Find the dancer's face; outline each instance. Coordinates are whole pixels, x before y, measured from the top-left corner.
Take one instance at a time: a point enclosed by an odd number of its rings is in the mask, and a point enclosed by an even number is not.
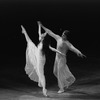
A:
[[[67,36],[64,34],[62,34],[62,39],[66,41],[67,40]]]
[[[66,41],[67,40],[67,36],[69,32],[70,31],[66,30],[62,33],[62,39]]]

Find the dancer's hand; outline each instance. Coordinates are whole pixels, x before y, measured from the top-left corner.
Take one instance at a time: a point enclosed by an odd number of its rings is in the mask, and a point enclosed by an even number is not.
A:
[[[38,25],[40,25],[46,32],[46,33],[51,31],[47,28],[45,27],[44,27],[42,23],[39,21],[37,21]]]
[[[49,45],[49,47],[52,51],[54,49]]]
[[[83,57],[87,57],[85,55],[80,52],[78,53],[77,54],[77,55],[83,58]]]
[[[49,48],[53,51],[64,56],[67,56],[65,54],[54,48],[49,45]]]
[[[43,39],[44,39],[44,38],[47,34],[47,32],[44,33],[40,35],[42,36],[39,38]]]
[[[43,24],[39,21],[37,21],[38,25],[42,25]]]

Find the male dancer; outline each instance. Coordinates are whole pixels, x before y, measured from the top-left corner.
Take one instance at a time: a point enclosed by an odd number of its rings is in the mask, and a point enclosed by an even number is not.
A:
[[[58,85],[60,89],[58,92],[59,93],[65,92],[64,91],[64,87],[67,87],[68,88],[73,82],[74,84],[75,78],[71,72],[70,71],[66,63],[66,56],[59,55],[57,52],[56,54],[54,68],[54,70],[53,71],[55,76],[57,77],[58,81]],[[78,56],[83,57],[84,55],[76,48],[67,40],[67,34],[70,32],[68,31],[67,30],[62,33],[62,36],[60,36],[54,33],[49,29],[45,27],[40,23],[42,22],[38,23],[41,24],[42,27],[48,34],[49,35],[54,38],[57,42],[57,48],[56,46],[57,50],[66,55],[67,51],[70,50],[76,53]],[[49,48],[52,50],[52,47]]]

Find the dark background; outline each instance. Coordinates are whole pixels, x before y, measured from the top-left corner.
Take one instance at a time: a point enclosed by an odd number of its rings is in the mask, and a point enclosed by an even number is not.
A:
[[[89,80],[91,76],[95,78],[100,77],[99,72],[100,74],[100,46],[99,48],[100,38],[99,34],[100,32],[100,4],[99,0],[67,0],[58,0],[60,1],[54,0],[40,0],[42,1],[36,0],[11,0],[9,1],[5,0],[1,0],[0,3],[0,51],[1,49],[0,56],[1,60],[0,61],[0,86],[2,87],[19,86],[29,85],[27,86],[36,86],[37,88],[37,83],[35,83],[29,79],[24,70],[25,65],[26,61],[25,55],[26,49],[27,44],[24,36],[21,32],[21,27],[19,26],[23,25],[25,28],[29,36],[36,45],[38,44],[38,28],[37,21],[41,21],[43,25],[51,30],[55,33],[61,35],[64,30],[69,30],[71,34],[68,34],[68,40],[85,55],[86,55],[86,58],[81,58],[79,57],[75,54],[70,51],[69,50],[67,58],[67,63],[71,71],[76,78],[76,82],[77,84],[79,79],[80,80],[86,78]],[[51,44],[51,46],[56,47],[56,42],[54,39],[47,35],[44,42],[44,51],[46,55],[47,61],[45,67],[45,73],[47,84],[47,86],[52,86],[56,84],[57,86],[57,81],[52,71],[53,71],[53,65],[55,57],[55,53],[49,50],[48,45]]]

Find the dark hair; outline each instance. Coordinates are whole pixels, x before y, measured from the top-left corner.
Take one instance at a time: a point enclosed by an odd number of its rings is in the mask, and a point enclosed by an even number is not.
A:
[[[70,32],[67,30],[65,30],[62,34],[62,38],[66,40],[67,38],[67,36]]]
[[[65,30],[62,34],[62,35],[66,35],[67,36],[70,32],[71,31]]]

